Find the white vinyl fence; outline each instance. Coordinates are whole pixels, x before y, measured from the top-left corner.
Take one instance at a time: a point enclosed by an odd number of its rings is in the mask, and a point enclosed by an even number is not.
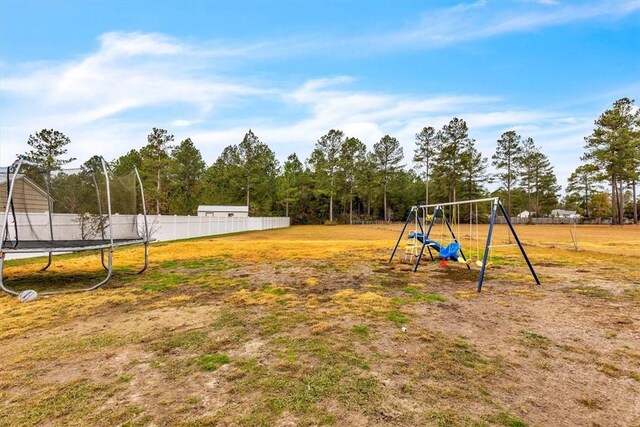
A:
[[[231,233],[272,229],[290,227],[290,218],[286,217],[218,217],[155,215],[148,215],[147,219],[150,231],[153,237],[160,241],[165,241]]]
[[[254,231],[290,227],[290,217],[210,217],[163,215],[147,215],[147,221],[151,237],[159,241],[166,241],[249,231]],[[53,230],[53,240],[93,240],[101,238],[87,222],[78,215],[72,214],[52,214]],[[51,240],[51,233],[49,225],[49,216],[45,213],[32,214],[16,213],[18,238],[23,241],[30,240]],[[144,235],[144,217],[140,215],[124,215],[116,214],[112,216],[113,234],[114,239],[135,237]],[[7,254],[11,259],[45,255],[43,253],[31,253],[29,254]],[[10,241],[15,239],[14,221],[10,218],[8,230]],[[105,238],[109,238],[108,230]]]

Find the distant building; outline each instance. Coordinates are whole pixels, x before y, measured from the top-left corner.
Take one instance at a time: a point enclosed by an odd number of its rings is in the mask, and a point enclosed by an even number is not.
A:
[[[197,211],[197,215],[205,217],[249,217],[249,210],[248,206],[219,205],[199,205]]]
[[[525,210],[516,216],[519,218],[527,218],[536,213],[531,212],[527,211],[529,210]]]
[[[15,179],[13,198],[12,196],[14,210],[18,212],[43,213],[49,211],[48,197],[46,191],[22,174],[18,174]],[[7,204],[8,192],[8,181],[6,173],[0,173],[0,210],[4,213]],[[13,173],[9,176],[13,179]]]
[[[575,211],[571,211],[559,209],[556,209],[552,210],[550,215],[551,217],[566,218],[578,218],[581,216]]]

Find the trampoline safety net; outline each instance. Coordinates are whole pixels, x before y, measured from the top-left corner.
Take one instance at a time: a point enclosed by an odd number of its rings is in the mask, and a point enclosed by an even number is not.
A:
[[[144,218],[137,213],[143,212],[139,186],[136,171],[120,176],[113,175],[101,158],[94,158],[93,165],[89,161],[79,168],[48,171],[25,162],[20,166],[2,168],[0,175],[0,211],[4,214],[9,203],[8,215],[4,223],[4,239],[1,247],[9,250],[13,249],[79,247],[104,244],[112,239],[116,242],[145,239]],[[13,185],[13,194],[9,201],[9,192]],[[111,210],[111,225],[109,221],[109,203]]]

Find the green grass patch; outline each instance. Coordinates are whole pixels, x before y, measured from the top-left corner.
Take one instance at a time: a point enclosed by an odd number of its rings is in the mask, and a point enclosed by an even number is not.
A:
[[[386,317],[388,321],[389,320],[397,325],[401,325],[406,324],[410,321],[409,320],[406,316],[399,311],[397,310],[393,310],[388,313]]]
[[[572,287],[568,289],[568,291],[589,297],[596,298],[600,298],[610,300],[615,296],[608,290],[597,286],[580,286]]]
[[[67,424],[59,420],[70,415],[76,420],[87,417],[96,405],[95,395],[106,388],[91,384],[84,380],[80,380],[45,390],[35,395],[21,411],[12,411],[10,407],[0,410],[0,425],[35,425],[44,422],[52,422],[56,421],[61,425]]]
[[[200,330],[192,330],[194,331],[179,332],[158,343],[158,350],[166,352],[175,349],[191,350],[193,351],[202,349],[208,341],[207,332]]]
[[[412,300],[416,301],[431,302],[446,302],[446,297],[442,295],[436,294],[430,294],[421,292],[420,290],[412,286],[407,286],[402,289],[402,291],[410,295]]]
[[[262,290],[264,292],[268,294],[279,296],[283,295],[287,293],[286,289],[284,289],[281,287],[275,286],[269,283],[263,285]]]
[[[453,427],[457,426],[472,427],[485,427],[489,425],[484,421],[475,419],[468,415],[450,408],[436,408],[431,410],[426,414],[430,425],[434,425],[438,427]]]
[[[198,357],[194,360],[197,365],[201,370],[206,371],[213,371],[217,369],[221,366],[230,362],[229,356],[222,354],[206,354]]]
[[[127,374],[123,374],[118,377],[117,382],[122,383],[128,383],[132,380],[133,376],[134,375]]]
[[[175,273],[154,273],[147,276],[142,286],[142,290],[146,292],[162,292],[176,287],[181,284],[188,282],[188,277],[184,275]]]
[[[497,423],[503,426],[510,427],[526,427],[529,425],[525,421],[515,416],[505,412],[500,412],[489,419],[493,422]]]
[[[217,318],[212,322],[211,326],[215,328],[228,327],[240,327],[244,325],[247,321],[248,316],[250,315],[248,311],[239,309],[223,308]]]
[[[522,340],[525,346],[535,348],[546,348],[550,345],[551,341],[550,339],[542,335],[533,332],[523,331],[521,333],[523,338]]]
[[[368,338],[370,334],[370,328],[366,325],[356,325],[352,327],[351,332],[358,336],[362,338]]]
[[[456,340],[453,344],[450,354],[453,360],[469,368],[474,368],[483,367],[487,365],[487,360],[478,354],[469,344],[465,342],[460,340]]]
[[[632,288],[626,289],[622,292],[622,297],[623,299],[635,302],[640,302],[640,287],[636,287]]]

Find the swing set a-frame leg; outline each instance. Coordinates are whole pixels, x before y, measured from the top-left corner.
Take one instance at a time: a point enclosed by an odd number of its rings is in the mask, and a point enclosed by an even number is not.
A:
[[[438,212],[442,208],[436,207],[433,214],[431,221],[429,222],[429,226],[426,233],[423,233],[423,242],[422,246],[415,263],[413,270],[413,272],[416,272],[424,252],[426,246],[429,251],[429,253],[433,261],[433,256],[430,248],[426,244],[427,240],[429,237]]]
[[[390,256],[388,263],[391,263],[396,253],[398,247],[404,235],[404,233],[411,218],[414,211],[415,210],[411,209],[406,219],[402,229],[399,235],[398,239]]]
[[[498,204],[505,219],[505,220],[509,227],[520,250],[522,255],[525,260],[532,275],[537,285],[541,285],[540,281],[535,271],[533,266],[530,261],[522,244],[515,230],[508,214],[506,210],[500,201],[498,201]]]
[[[492,238],[493,229],[495,221],[497,207],[497,203],[495,201],[492,205],[491,215],[489,224],[489,228],[484,252],[483,257],[482,265],[479,277],[477,291],[478,293],[481,292],[485,274],[488,258],[489,251]]]
[[[540,281],[517,234],[508,214],[506,210],[499,199],[493,203],[491,216],[487,238],[479,280],[477,291],[481,292],[488,259],[488,255],[492,239],[492,235],[496,217],[497,209],[499,208],[510,230],[531,273],[537,285],[541,285]]]
[[[425,234],[425,232],[421,222],[418,214],[415,215],[418,215],[418,225],[423,236],[423,240],[425,240],[428,238],[428,234]],[[430,247],[428,246],[426,246],[427,249],[429,253],[432,262],[434,260],[433,254]]]

